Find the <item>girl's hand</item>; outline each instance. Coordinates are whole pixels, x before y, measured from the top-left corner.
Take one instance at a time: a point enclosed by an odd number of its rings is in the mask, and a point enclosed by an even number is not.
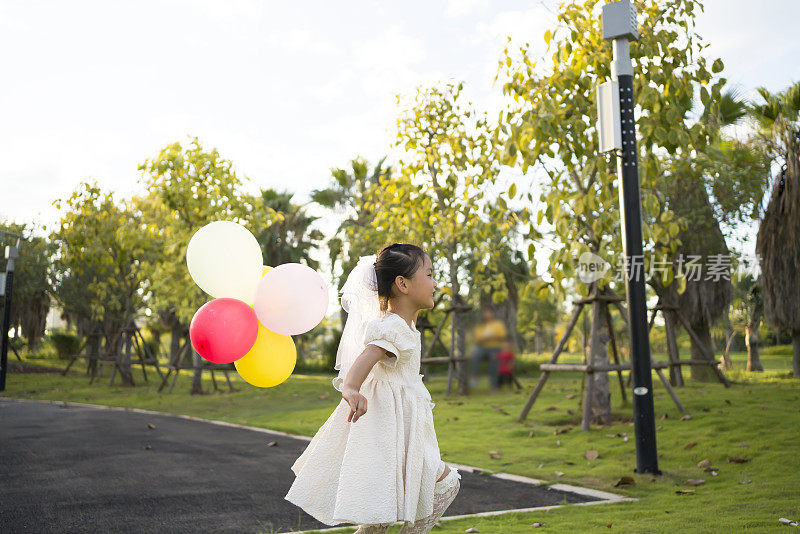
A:
[[[367,399],[356,390],[353,388],[343,387],[342,394],[343,399],[347,401],[350,406],[351,410],[348,418],[348,422],[352,421],[354,424],[359,417],[367,412]]]

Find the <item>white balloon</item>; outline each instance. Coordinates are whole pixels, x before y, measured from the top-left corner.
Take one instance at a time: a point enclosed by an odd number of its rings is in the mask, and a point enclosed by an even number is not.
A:
[[[318,325],[324,317],[328,304],[328,288],[322,276],[313,269],[305,265],[297,263],[286,263],[273,268],[262,277],[257,286],[254,307],[258,320],[268,329],[276,333],[286,335],[298,335],[309,331]]]
[[[216,298],[228,297],[241,300],[249,305],[253,304],[255,290],[261,278],[263,266],[262,252],[256,239],[248,229],[241,225],[228,221],[215,221],[204,226],[194,233],[188,245],[186,253],[186,261],[189,272],[194,281],[203,291]]]

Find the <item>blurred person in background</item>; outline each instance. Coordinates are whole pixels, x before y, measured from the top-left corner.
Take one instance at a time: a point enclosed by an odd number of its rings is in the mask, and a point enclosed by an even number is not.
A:
[[[470,383],[471,387],[477,386],[478,380],[478,374],[482,360],[489,360],[489,373],[490,391],[495,392],[499,386],[499,362],[497,357],[504,343],[508,338],[508,333],[504,323],[495,317],[493,309],[485,306],[482,310],[482,321],[476,327],[474,333],[476,346],[472,354],[472,377]]]

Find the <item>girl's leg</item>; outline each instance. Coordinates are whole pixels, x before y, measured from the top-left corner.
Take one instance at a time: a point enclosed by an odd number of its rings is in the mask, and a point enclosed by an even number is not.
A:
[[[437,481],[438,482],[448,475],[450,470],[448,466],[442,461],[441,468],[438,470]]]
[[[412,525],[407,521],[404,523],[398,534],[425,534],[431,531],[435,524],[442,516],[446,510],[455,498],[460,488],[460,480],[461,476],[456,469],[448,466],[449,470],[448,474],[441,480],[436,482],[434,489],[434,500],[433,513],[429,516],[418,520]]]
[[[473,351],[471,357],[471,376],[473,379],[477,379],[479,372],[481,362],[483,358],[483,351],[481,347],[476,346]]]

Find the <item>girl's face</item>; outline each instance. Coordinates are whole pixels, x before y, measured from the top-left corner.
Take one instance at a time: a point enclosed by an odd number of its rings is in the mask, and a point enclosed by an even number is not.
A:
[[[419,309],[432,309],[434,306],[434,300],[433,295],[436,288],[437,284],[434,278],[433,266],[430,257],[426,255],[422,267],[417,270],[412,277],[409,289],[409,295],[417,305]]]

